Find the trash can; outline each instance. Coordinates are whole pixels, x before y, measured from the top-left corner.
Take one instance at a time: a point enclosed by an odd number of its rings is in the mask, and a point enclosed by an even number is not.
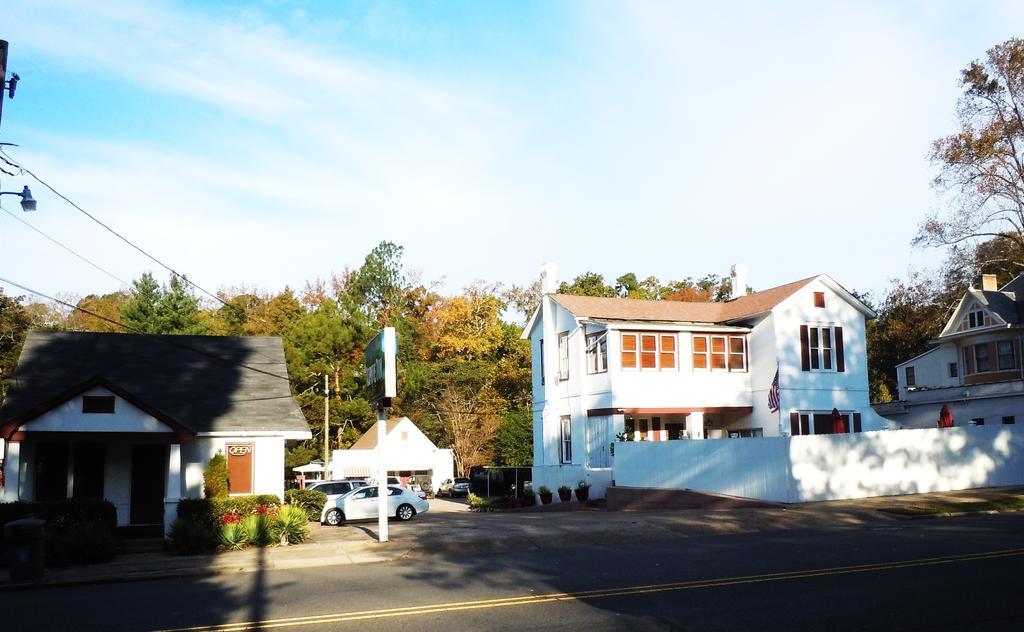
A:
[[[45,520],[26,518],[7,523],[4,527],[4,538],[6,557],[8,562],[11,581],[28,580],[42,578],[44,571],[44,534]]]

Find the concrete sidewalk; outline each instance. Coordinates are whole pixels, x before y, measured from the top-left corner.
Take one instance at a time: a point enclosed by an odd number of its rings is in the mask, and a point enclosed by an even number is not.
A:
[[[390,541],[382,544],[376,541],[376,521],[331,528],[311,523],[311,539],[305,544],[186,557],[153,552],[122,554],[112,562],[88,566],[47,569],[44,579],[35,582],[11,583],[6,569],[0,569],[0,590],[126,581],[377,562],[441,554],[466,554],[630,543],[642,532],[645,541],[775,530],[814,528],[853,528],[876,524],[892,524],[907,519],[884,512],[888,509],[935,503],[969,503],[1010,498],[1024,494],[1023,487],[1015,487],[816,503],[765,508],[637,512],[579,511],[522,511],[475,513],[456,506],[443,505],[406,523],[390,522]]]

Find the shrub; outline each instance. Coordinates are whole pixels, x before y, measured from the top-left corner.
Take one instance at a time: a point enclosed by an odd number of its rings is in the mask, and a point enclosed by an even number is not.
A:
[[[219,450],[211,459],[204,470],[204,492],[206,498],[217,499],[227,497],[229,493],[229,489],[228,470],[226,458]]]
[[[541,485],[539,488],[538,493],[544,495],[551,494],[551,489],[544,485]]]
[[[224,524],[220,527],[219,536],[220,544],[227,550],[239,550],[245,548],[249,542],[249,537],[240,522],[236,521],[232,521]]]
[[[295,544],[303,542],[309,536],[309,529],[307,517],[307,513],[303,508],[296,505],[286,505],[281,507],[274,519],[274,531],[280,534],[279,538],[282,543]]]
[[[213,525],[217,521],[214,512],[213,504],[210,500],[203,498],[182,498],[177,505],[177,514],[178,518],[195,520],[204,524]]]
[[[300,507],[305,511],[307,520],[312,521],[319,521],[325,504],[327,500],[326,494],[320,491],[314,490],[287,490],[285,493],[285,499],[288,504]]]
[[[557,490],[561,493],[570,492],[571,488],[566,485],[561,485]]]
[[[216,533],[211,527],[209,522],[192,517],[182,517],[179,513],[179,516],[172,525],[168,535],[169,541],[169,549],[176,553],[183,555],[194,555],[212,552],[216,547]]]
[[[81,522],[56,532],[50,537],[46,550],[49,561],[54,564],[88,564],[108,561],[114,557],[116,542],[114,535],[104,524],[97,522]]]
[[[270,521],[266,515],[256,514],[245,515],[238,524],[248,537],[248,543],[258,546],[266,546],[274,541],[273,535],[270,528]]]

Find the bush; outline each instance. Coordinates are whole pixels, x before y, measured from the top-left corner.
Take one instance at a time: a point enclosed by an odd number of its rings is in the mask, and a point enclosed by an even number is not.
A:
[[[115,555],[116,540],[111,530],[101,523],[97,522],[82,522],[56,532],[48,540],[46,551],[49,562],[57,565],[64,564],[87,564],[110,561]]]
[[[57,501],[0,503],[0,556],[4,551],[2,526],[12,521],[27,518],[36,518],[46,521],[45,530],[48,542],[48,558],[55,563],[81,563],[66,560],[70,558],[78,559],[83,557],[76,552],[78,539],[91,537],[91,526],[86,535],[73,535],[68,556],[63,554],[64,541],[57,538],[77,527],[87,525],[96,525],[107,532],[113,543],[117,520],[116,508],[107,500],[66,499]],[[97,552],[98,558],[104,558],[107,554],[101,544]],[[113,556],[113,544],[109,554]]]
[[[258,546],[265,546],[274,542],[275,540],[272,533],[270,520],[266,514],[250,514],[242,518],[239,524],[248,537],[248,543]]]
[[[208,521],[190,517],[183,517],[179,514],[172,526],[168,535],[170,541],[169,549],[176,553],[183,555],[194,555],[212,552],[216,547],[216,534]]]
[[[285,501],[290,505],[298,506],[304,510],[307,520],[312,521],[319,521],[325,504],[327,500],[327,495],[321,491],[313,490],[286,490],[285,495]]]
[[[177,515],[179,519],[189,519],[213,526],[217,520],[214,514],[213,504],[210,500],[203,498],[182,498],[177,505]]]
[[[274,519],[274,531],[280,534],[279,538],[282,543],[295,544],[303,542],[308,536],[310,531],[308,526],[307,513],[302,507],[295,505],[286,505],[281,507]]]
[[[204,489],[205,497],[211,499],[217,499],[229,496],[229,491],[228,470],[226,458],[219,450],[211,459],[204,470]]]
[[[220,544],[227,550],[239,550],[245,548],[249,542],[249,537],[240,522],[234,521],[221,525],[219,533]]]

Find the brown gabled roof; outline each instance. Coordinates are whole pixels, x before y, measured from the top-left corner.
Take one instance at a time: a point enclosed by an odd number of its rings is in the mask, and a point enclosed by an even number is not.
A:
[[[690,302],[625,299],[556,294],[551,295],[557,302],[578,317],[613,320],[712,323],[723,323],[767,312],[817,277],[816,276],[747,295],[728,302]]]
[[[364,450],[375,449],[377,445],[378,426],[381,421],[378,421],[353,444],[350,449],[357,450]],[[396,426],[407,418],[403,418],[389,419],[387,423],[387,434],[394,430]]]

